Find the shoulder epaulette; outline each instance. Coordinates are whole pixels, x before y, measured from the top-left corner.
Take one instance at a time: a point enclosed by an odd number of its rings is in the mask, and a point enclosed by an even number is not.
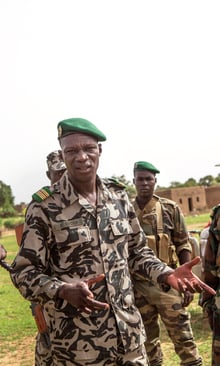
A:
[[[113,178],[109,178],[105,180],[105,183],[106,185],[115,186],[119,188],[125,189],[126,187],[126,185],[118,180],[118,179]]]
[[[159,195],[154,194],[155,198],[156,196],[162,204],[164,203],[174,206],[178,205],[177,204],[176,202],[170,199],[163,197],[157,196]]]
[[[38,191],[32,195],[32,197],[35,201],[40,202],[44,201],[47,198],[53,194],[54,192],[50,190],[50,187],[46,186],[44,187],[43,187]]]

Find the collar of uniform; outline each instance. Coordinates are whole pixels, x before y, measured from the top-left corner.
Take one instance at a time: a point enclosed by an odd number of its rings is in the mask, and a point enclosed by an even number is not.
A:
[[[67,171],[66,170],[60,180],[57,184],[57,188],[56,192],[61,194],[60,195],[61,199],[61,205],[63,209],[67,206],[69,206],[79,199],[78,195],[75,191],[73,186],[70,180],[69,179]],[[101,189],[104,193],[106,200],[110,197],[112,198],[112,196],[110,192],[105,186],[102,182],[99,176],[97,176],[96,179],[97,183],[97,187]]]
[[[78,195],[75,193],[74,188],[70,180],[69,179],[67,171],[65,171],[60,180],[55,184],[56,186],[56,192],[60,194],[61,207],[64,208],[71,205],[72,204],[76,201],[78,200]]]

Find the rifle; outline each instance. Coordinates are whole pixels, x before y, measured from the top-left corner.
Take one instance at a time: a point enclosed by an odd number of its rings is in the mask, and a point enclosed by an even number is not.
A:
[[[43,306],[39,303],[35,303],[31,302],[31,308],[32,314],[34,317],[38,330],[40,334],[43,338],[45,346],[46,347],[49,349],[51,344],[50,345],[50,341],[48,329],[44,315],[43,310]]]

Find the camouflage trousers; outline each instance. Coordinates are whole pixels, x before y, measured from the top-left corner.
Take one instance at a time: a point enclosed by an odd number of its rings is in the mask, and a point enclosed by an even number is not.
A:
[[[198,350],[194,340],[190,320],[190,314],[182,306],[182,299],[179,293],[175,290],[171,288],[168,292],[164,292],[159,288],[148,282],[134,279],[134,287],[136,304],[141,313],[145,328],[147,339],[145,345],[150,364],[150,366],[161,366],[163,362],[163,355],[160,340],[160,317],[166,328],[168,334],[173,343],[176,354],[180,357],[180,365],[189,366],[198,366],[202,365],[202,360],[198,353]]]
[[[36,351],[38,347],[38,350],[35,354],[35,366],[64,366],[62,365],[69,366],[105,366],[149,366],[149,365],[144,345],[143,345],[136,350],[125,354],[120,354],[120,352],[116,358],[112,359],[107,355],[103,354],[103,359],[98,360],[98,359],[77,360],[77,361],[72,360],[72,362],[65,360],[65,354],[63,360],[58,360],[55,355],[53,359],[50,349],[48,353],[42,341],[38,340],[36,344]]]
[[[36,338],[35,355],[35,366],[53,366],[53,361],[51,351],[51,346],[48,342],[49,338],[49,334],[42,334],[38,333]]]

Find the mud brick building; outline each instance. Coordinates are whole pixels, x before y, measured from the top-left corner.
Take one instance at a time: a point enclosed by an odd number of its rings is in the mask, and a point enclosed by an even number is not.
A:
[[[204,212],[211,209],[214,206],[220,202],[220,184],[215,186],[208,187],[200,186],[189,187],[179,188],[174,188],[162,190],[157,190],[155,192],[158,196],[165,197],[174,201],[180,206],[182,210],[184,215],[197,214]]]

